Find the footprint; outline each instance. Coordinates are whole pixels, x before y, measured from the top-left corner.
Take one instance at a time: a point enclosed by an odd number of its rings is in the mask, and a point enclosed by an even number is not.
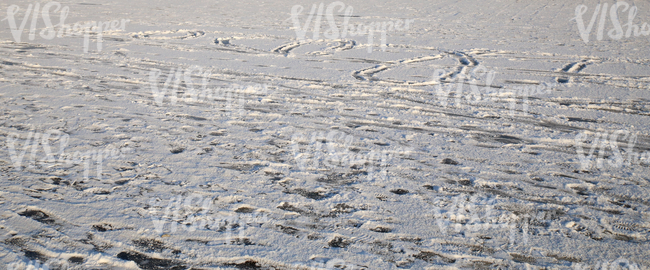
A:
[[[566,65],[559,71],[566,73],[571,74],[571,73],[576,74],[583,70],[586,66],[591,64],[595,62],[594,61],[589,59],[585,59],[583,60],[578,62],[574,62]],[[567,76],[559,76],[555,78],[556,81],[560,83],[568,83],[573,81],[574,80],[574,76],[569,75]]]
[[[124,251],[117,254],[117,258],[128,261],[132,261],[136,263],[140,268],[147,269],[185,269],[187,266],[182,262],[170,259],[166,259],[154,258],[142,253],[131,251]]]
[[[57,224],[57,223],[56,219],[52,218],[51,215],[47,214],[44,212],[40,210],[36,209],[29,209],[17,214],[21,216],[27,217],[48,225],[52,225]]]
[[[280,53],[285,55],[285,56],[292,50],[296,48],[301,45],[299,42],[293,42],[291,43],[282,45],[274,49],[273,50],[272,52],[276,53]]]

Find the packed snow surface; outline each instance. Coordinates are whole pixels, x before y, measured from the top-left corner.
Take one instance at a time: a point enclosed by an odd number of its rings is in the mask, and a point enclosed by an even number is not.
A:
[[[141,1],[62,1],[48,6],[48,1],[3,0],[0,6],[0,126],[0,261],[2,269],[48,268],[53,269],[584,269],[648,269],[650,265],[650,66],[649,42],[650,1],[634,1],[616,6],[614,1],[541,1],[407,0],[324,2],[295,1]],[[66,26],[59,23],[64,9]],[[48,11],[51,28],[44,21]]]

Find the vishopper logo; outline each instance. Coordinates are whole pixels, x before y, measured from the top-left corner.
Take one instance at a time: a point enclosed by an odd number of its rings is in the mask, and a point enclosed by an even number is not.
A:
[[[15,17],[21,8],[16,5],[9,6],[7,10],[7,17],[2,21],[7,20],[9,24],[13,38],[16,42],[20,42],[28,19],[32,15],[28,38],[31,40],[35,39],[39,16],[40,14],[46,27],[39,32],[40,37],[47,40],[51,40],[57,37],[76,35],[79,36],[84,35],[84,53],[88,52],[90,40],[90,35],[93,31],[96,38],[98,52],[102,51],[103,35],[103,31],[124,31],[126,23],[130,21],[129,19],[119,21],[115,20],[107,22],[101,22],[93,21],[80,23],[78,22],[71,26],[65,22],[69,12],[69,6],[62,7],[60,3],[56,2],[49,2],[42,7],[42,10],[39,15],[40,3],[29,4],[19,27],[16,21]],[[55,12],[60,11],[59,22],[53,26],[50,16],[50,11],[53,7]],[[54,30],[58,27],[58,31]]]
[[[395,157],[399,156],[408,155],[412,149],[406,148],[379,151],[373,150],[369,152],[353,151],[353,136],[337,131],[330,131],[327,135],[322,131],[314,131],[309,138],[302,133],[296,133],[292,136],[291,147],[294,156],[294,160],[300,170],[305,171],[324,169],[332,170],[337,169],[359,169],[366,166],[365,171],[369,181],[378,178],[383,180],[387,180],[387,168],[389,164]],[[374,167],[379,164],[377,171]],[[307,145],[303,149],[302,145]]]
[[[495,71],[479,66],[468,75],[461,73],[456,74],[452,77],[453,72],[450,72],[443,69],[435,69],[433,76],[433,81],[437,82],[435,95],[438,103],[445,107],[453,106],[461,108],[465,105],[476,106],[490,102],[495,103],[504,100],[509,100],[509,111],[510,115],[514,115],[517,103],[517,98],[521,98],[522,110],[525,116],[529,108],[529,102],[528,98],[532,96],[548,94],[556,84],[549,84],[527,85],[511,87],[493,86],[495,75]],[[452,99],[452,90],[455,94],[455,98]]]
[[[450,233],[471,232],[476,233],[482,231],[488,231],[500,228],[509,229],[509,242],[511,245],[516,241],[515,231],[522,230],[524,244],[528,243],[528,221],[532,217],[525,217],[522,219],[513,214],[508,215],[502,212],[496,211],[494,208],[497,202],[495,197],[482,197],[478,195],[468,196],[462,194],[454,197],[452,201],[440,198],[434,202],[433,213],[433,217],[438,228],[442,233],[446,234]]]
[[[602,41],[608,13],[613,27],[607,33],[610,38],[615,40],[619,40],[624,36],[629,39],[633,33],[635,37],[642,35],[646,36],[650,35],[650,28],[648,24],[644,22],[641,27],[633,22],[639,9],[635,6],[630,6],[626,1],[618,1],[610,7],[608,11],[608,3],[597,4],[594,10],[587,26],[586,27],[583,17],[589,8],[585,5],[578,5],[575,10],[575,16],[572,20],[576,21],[581,39],[587,44],[589,41],[590,34],[599,15],[600,15],[596,37],[598,41]],[[627,23],[621,25],[621,21],[618,15],[619,8],[623,12],[627,12]],[[623,27],[626,27],[626,32],[623,31]]]
[[[77,165],[84,164],[84,178],[88,179],[92,159],[96,165],[97,179],[101,179],[102,175],[103,161],[109,159],[119,159],[124,154],[130,153],[134,150],[130,148],[117,148],[110,145],[102,149],[89,150],[81,153],[77,150],[72,154],[66,154],[65,149],[69,142],[69,135],[57,130],[48,130],[44,133],[40,133],[31,131],[25,136],[25,134],[11,133],[6,139],[6,143],[10,156],[12,162],[16,171],[21,171],[25,168],[32,168],[37,166],[62,164],[71,165]],[[53,152],[50,142],[58,142],[58,152]],[[27,150],[31,150],[31,155],[28,157],[26,166],[22,166]],[[19,140],[22,136],[26,139],[20,144]],[[36,159],[38,155],[42,159]]]
[[[580,161],[581,170],[588,170],[592,168],[595,162],[596,168],[601,169],[608,165],[614,168],[619,168],[623,166],[635,165],[644,163],[650,164],[650,151],[640,152],[635,152],[634,147],[637,141],[637,135],[625,130],[618,130],[610,134],[607,132],[596,132],[591,140],[591,135],[586,132],[582,132],[577,135],[574,142],[579,161]],[[586,155],[585,148],[583,148],[583,142],[592,143]],[[621,153],[619,146],[619,137],[624,148],[625,152]],[[605,157],[608,150],[612,154]],[[597,149],[597,157],[593,158]]]
[[[159,69],[153,69],[149,74],[149,80],[154,100],[159,106],[163,106],[167,92],[171,90],[167,99],[172,105],[176,105],[180,101],[188,104],[199,103],[205,103],[217,101],[226,101],[224,109],[229,115],[236,111],[239,116],[243,115],[247,97],[249,98],[255,95],[264,96],[269,95],[268,85],[262,84],[245,85],[233,84],[227,87],[209,88],[209,80],[212,73],[210,70],[203,70],[203,68],[194,66],[187,69],[180,69],[172,68],[163,83],[161,88],[159,88],[161,72]],[[195,89],[192,78],[194,73],[201,78],[201,89]],[[184,86],[184,90],[180,88],[182,82]],[[179,98],[178,94],[182,94]]]
[[[345,39],[348,35],[352,37],[368,35],[368,53],[371,53],[373,49],[375,31],[381,34],[381,46],[384,51],[386,47],[387,32],[392,31],[406,31],[414,21],[413,19],[387,21],[383,22],[373,22],[368,25],[361,23],[356,26],[356,31],[354,25],[350,24],[349,20],[353,15],[353,6],[346,6],[343,2],[337,1],[329,4],[325,10],[325,16],[330,28],[322,34],[327,40]],[[291,10],[291,17],[296,33],[297,37],[300,42],[305,42],[305,36],[310,26],[312,20],[314,20],[312,40],[318,40],[320,35],[324,4],[320,3],[319,5],[313,4],[310,12],[304,24],[301,25],[299,17],[304,9],[303,5],[294,5]],[[334,18],[336,16],[343,16],[344,18],[340,30]],[[339,13],[344,12],[343,15],[334,15],[336,8]]]
[[[183,231],[192,232],[199,230],[213,230],[225,233],[224,244],[249,244],[247,238],[245,238],[246,228],[253,226],[259,226],[270,221],[267,215],[262,213],[237,213],[233,215],[210,215],[213,203],[213,198],[205,197],[197,194],[193,194],[183,199],[183,196],[172,197],[166,205],[162,201],[160,198],[152,198],[149,203],[150,208],[154,209],[151,213],[151,218],[156,232],[160,234],[164,232],[174,233],[182,229]],[[166,223],[169,223],[169,229],[165,230]]]
[[[621,270],[625,269],[634,270],[641,270],[639,265],[624,258],[621,257],[613,261],[602,260],[594,265],[590,265],[585,263],[573,263],[572,268],[576,270],[596,270],[600,269],[605,270]]]

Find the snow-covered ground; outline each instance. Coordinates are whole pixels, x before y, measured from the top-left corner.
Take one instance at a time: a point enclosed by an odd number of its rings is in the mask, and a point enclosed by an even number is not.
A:
[[[0,7],[0,74],[0,263],[4,269],[48,268],[55,269],[597,269],[648,269],[650,265],[650,93],[649,41],[650,2],[640,0],[615,6],[613,1],[408,1],[404,0],[321,2],[277,0],[269,1],[64,1],[60,2],[4,0]],[[103,30],[89,31],[87,37],[77,28],[58,38],[60,11],[67,10],[66,25],[102,22]],[[358,33],[368,26],[386,27],[386,32]],[[42,14],[49,14],[53,32],[49,32]],[[627,22],[630,17],[639,28],[637,36]],[[356,30],[342,35],[344,22]]]

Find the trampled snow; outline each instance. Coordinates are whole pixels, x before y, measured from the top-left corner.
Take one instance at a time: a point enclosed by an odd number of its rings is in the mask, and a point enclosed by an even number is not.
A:
[[[649,2],[615,1],[364,1],[324,2],[294,1],[110,1],[60,2],[7,0],[0,3],[0,180],[0,263],[4,269],[448,269],[618,269],[647,269],[650,265],[650,107]]]

